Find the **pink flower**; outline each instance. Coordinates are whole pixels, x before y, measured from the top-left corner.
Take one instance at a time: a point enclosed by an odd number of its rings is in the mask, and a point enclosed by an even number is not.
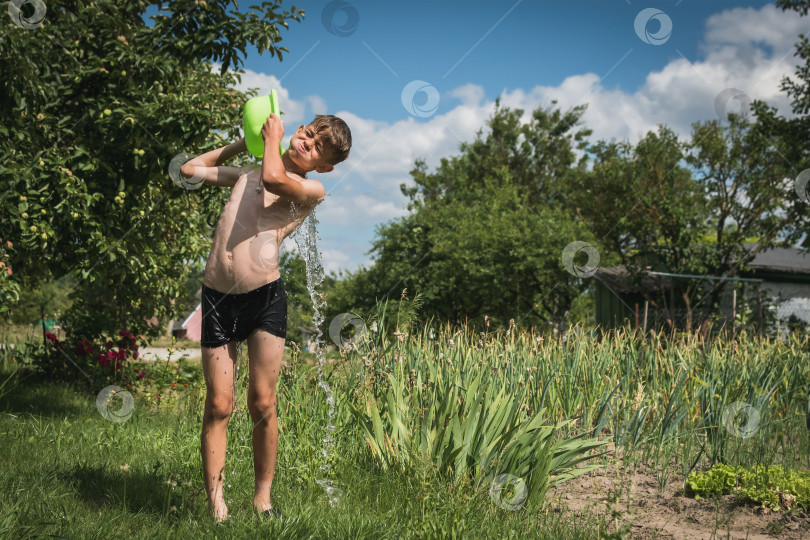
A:
[[[114,345],[112,340],[108,340],[106,343],[106,345],[108,349],[113,347]]]
[[[110,360],[108,356],[104,354],[99,354],[97,357],[98,360],[100,365],[105,366],[109,364]]]
[[[137,380],[141,380],[144,376],[146,372],[144,371],[146,370],[140,370],[137,376]]]
[[[137,359],[139,355],[139,352],[136,350],[133,354],[133,359]]]
[[[77,346],[76,353],[81,356],[87,356],[93,352],[92,342],[88,340],[82,340]]]
[[[120,330],[119,335],[126,339],[130,341],[134,341],[135,340],[135,336],[133,334],[126,330]]]

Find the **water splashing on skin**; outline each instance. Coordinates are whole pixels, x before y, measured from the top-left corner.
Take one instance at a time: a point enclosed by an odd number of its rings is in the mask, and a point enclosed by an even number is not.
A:
[[[236,453],[239,457],[234,459],[240,462],[243,462],[244,432],[242,425],[243,419],[241,410],[239,406],[239,396],[238,389],[240,385],[239,372],[239,367],[243,346],[243,342],[239,341],[236,344],[236,358],[234,364],[234,383],[233,387],[234,401],[234,408],[237,416],[236,421],[228,424],[233,424],[239,439],[243,444],[236,443]],[[236,469],[231,468],[231,478],[236,478]],[[230,482],[227,487],[231,487]]]
[[[245,401],[244,407],[240,407],[240,387],[247,388],[247,382],[243,380],[246,376],[244,369],[240,374],[240,364],[244,362],[246,368],[248,360],[243,355],[246,349],[243,341],[236,341],[236,347],[234,365],[233,396],[234,410],[236,417],[235,421],[229,422],[227,440],[232,441],[231,446],[235,448],[233,452],[229,450],[225,454],[231,456],[229,463],[231,467],[229,480],[233,482],[237,477],[237,473],[243,466],[234,462],[244,463],[249,446],[246,442],[246,436],[252,436],[252,419],[248,413],[243,411],[247,406]],[[227,488],[232,488],[232,483],[226,483]]]
[[[296,243],[299,253],[304,259],[306,267],[307,286],[314,309],[313,321],[315,328],[315,351],[318,361],[318,384],[325,392],[329,406],[329,414],[323,451],[324,463],[319,469],[326,474],[330,467],[328,460],[330,451],[334,446],[333,434],[335,430],[333,422],[335,414],[333,393],[329,385],[323,377],[323,369],[325,362],[321,328],[324,318],[321,310],[325,304],[320,293],[315,290],[320,285],[324,278],[323,268],[319,251],[317,247],[317,220],[313,209],[300,226],[295,231],[292,236]],[[334,481],[324,478],[315,480],[326,491],[331,506],[335,506],[342,494],[342,490],[334,485]],[[291,205],[294,218],[298,221],[299,214],[295,205]]]

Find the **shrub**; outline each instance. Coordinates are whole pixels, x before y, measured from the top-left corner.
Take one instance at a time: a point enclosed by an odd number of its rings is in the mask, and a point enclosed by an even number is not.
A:
[[[107,339],[99,343],[86,339],[61,341],[52,333],[45,333],[45,343],[39,346],[31,345],[30,356],[33,366],[45,379],[64,381],[92,381],[96,383],[136,384],[145,378],[146,371],[130,364],[138,358],[137,338],[127,330],[121,330],[115,339]]]

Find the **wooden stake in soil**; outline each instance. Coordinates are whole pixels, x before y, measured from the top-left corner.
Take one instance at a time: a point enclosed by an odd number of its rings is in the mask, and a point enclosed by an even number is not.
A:
[[[734,339],[736,332],[736,307],[737,293],[736,286],[733,290],[732,301],[732,339]]]
[[[648,313],[648,306],[649,302],[645,299],[644,308],[643,328],[643,332],[646,336],[647,319]]]

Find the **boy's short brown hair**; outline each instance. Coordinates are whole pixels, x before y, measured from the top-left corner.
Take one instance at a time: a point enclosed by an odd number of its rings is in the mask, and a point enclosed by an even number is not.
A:
[[[331,165],[335,165],[345,160],[349,155],[352,142],[350,129],[346,123],[338,117],[333,115],[316,115],[315,118],[309,125],[313,127],[316,133],[321,133],[325,140],[331,147],[328,157],[328,161]]]

